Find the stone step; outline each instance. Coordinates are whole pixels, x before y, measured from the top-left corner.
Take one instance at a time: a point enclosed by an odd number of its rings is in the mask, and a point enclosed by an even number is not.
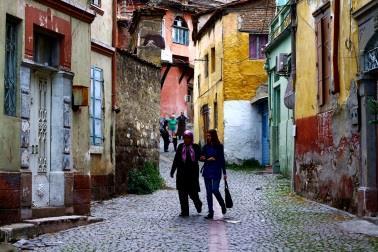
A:
[[[44,218],[25,220],[24,219],[24,223],[17,223],[0,227],[0,241],[16,241],[22,239],[31,239],[42,234],[58,232],[64,230],[76,227],[90,224],[102,221],[104,219],[86,216],[72,215],[69,216],[64,216]]]

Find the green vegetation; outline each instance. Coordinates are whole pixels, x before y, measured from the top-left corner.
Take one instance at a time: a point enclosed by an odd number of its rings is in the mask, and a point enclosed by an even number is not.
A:
[[[158,190],[164,187],[164,181],[159,172],[158,166],[155,164],[150,162],[146,162],[143,168],[139,169],[131,169],[128,174],[128,191],[129,193],[141,195],[146,194],[150,194],[157,190]]]
[[[260,171],[265,169],[265,167],[261,166],[261,164],[255,159],[248,159],[250,160],[246,160],[241,164],[226,164],[227,169],[229,169],[239,171]]]

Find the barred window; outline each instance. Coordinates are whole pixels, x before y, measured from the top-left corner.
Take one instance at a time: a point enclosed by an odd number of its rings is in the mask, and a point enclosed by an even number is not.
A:
[[[5,47],[4,82],[4,113],[9,116],[16,116],[16,111],[17,105],[16,107],[17,93],[17,54],[18,48],[17,44],[18,32],[17,33],[18,27],[18,23],[8,16],[6,19],[6,40]]]

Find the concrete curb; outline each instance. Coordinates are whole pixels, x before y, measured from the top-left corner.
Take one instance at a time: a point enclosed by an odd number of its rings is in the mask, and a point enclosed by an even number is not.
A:
[[[75,216],[61,216],[57,217],[45,218],[26,220],[22,223],[17,223],[4,226],[0,227],[0,241],[11,242],[17,241],[23,239],[31,239],[43,234],[57,232],[80,226],[91,224],[103,221],[103,219],[101,218],[73,215]]]

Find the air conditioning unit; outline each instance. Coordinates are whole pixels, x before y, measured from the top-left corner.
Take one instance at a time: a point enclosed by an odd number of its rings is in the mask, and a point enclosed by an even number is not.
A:
[[[191,103],[192,101],[192,96],[190,95],[185,95],[184,98],[185,102]]]
[[[276,71],[278,75],[288,75],[289,66],[288,65],[288,58],[289,60],[288,54],[284,53],[280,53],[278,57],[276,67]]]

